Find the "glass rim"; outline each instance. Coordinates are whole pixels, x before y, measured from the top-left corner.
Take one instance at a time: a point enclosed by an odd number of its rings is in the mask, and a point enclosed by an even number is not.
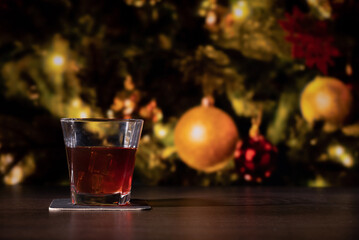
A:
[[[63,122],[142,122],[143,124],[144,120],[142,119],[125,119],[107,118],[61,118],[60,121]]]

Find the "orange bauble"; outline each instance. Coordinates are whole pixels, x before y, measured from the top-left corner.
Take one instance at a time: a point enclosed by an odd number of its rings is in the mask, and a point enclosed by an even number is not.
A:
[[[339,80],[334,78],[324,77],[317,77],[307,85],[302,93],[300,101],[300,105],[303,117],[310,123],[313,123],[315,121],[325,121],[332,124],[341,125],[345,120],[351,112],[352,100],[352,96],[349,88],[343,83]]]
[[[177,151],[181,159],[189,166],[195,169],[207,172],[212,172],[220,169],[227,165],[233,154],[238,138],[238,132],[235,124],[229,115],[217,108],[210,106],[200,106],[191,109],[182,116],[176,125],[174,138]]]

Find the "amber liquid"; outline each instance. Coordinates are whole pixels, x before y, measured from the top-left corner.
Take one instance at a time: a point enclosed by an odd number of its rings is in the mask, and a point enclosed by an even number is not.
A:
[[[67,147],[66,149],[68,158],[71,182],[72,187],[77,193],[94,194],[109,194],[120,193],[124,195],[128,194],[131,189],[132,177],[134,168],[136,148],[108,147]]]

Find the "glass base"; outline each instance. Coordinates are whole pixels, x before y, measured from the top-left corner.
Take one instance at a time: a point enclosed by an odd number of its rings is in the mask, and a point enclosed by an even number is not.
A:
[[[130,191],[129,193],[124,195],[120,193],[110,194],[104,194],[98,195],[100,194],[93,195],[95,194],[80,193],[76,193],[72,192],[72,203],[78,205],[95,205],[99,206],[108,205],[124,205],[129,204],[131,195]]]

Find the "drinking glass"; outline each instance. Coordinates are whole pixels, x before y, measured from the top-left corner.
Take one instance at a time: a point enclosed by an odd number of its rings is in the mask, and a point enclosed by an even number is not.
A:
[[[62,118],[61,123],[66,149],[71,188],[71,196],[73,204],[86,205],[123,205],[128,204],[130,200],[132,179],[135,161],[135,156],[142,130],[143,124],[143,120],[139,119],[129,119],[123,120],[113,119],[69,118]]]

